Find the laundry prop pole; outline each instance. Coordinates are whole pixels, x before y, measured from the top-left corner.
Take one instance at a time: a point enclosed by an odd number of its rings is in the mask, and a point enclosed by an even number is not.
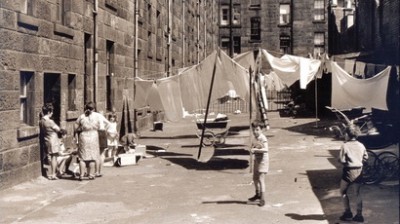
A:
[[[249,160],[250,172],[251,174],[253,171],[253,155],[251,151],[252,143],[252,124],[251,126],[252,120],[252,69],[250,66],[249,71],[249,107],[249,129],[250,133],[249,136],[250,156]]]
[[[204,120],[203,126],[202,127],[202,131],[200,141],[199,149],[197,157],[198,161],[200,158],[201,152],[203,144],[204,136],[206,125],[209,109],[211,98],[214,82],[216,70],[218,57],[219,54],[216,54],[216,57],[214,63],[213,69],[210,86],[208,98],[206,108]]]

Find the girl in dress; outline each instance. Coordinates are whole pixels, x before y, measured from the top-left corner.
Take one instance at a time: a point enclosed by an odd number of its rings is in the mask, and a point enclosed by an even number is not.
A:
[[[118,140],[119,136],[117,129],[117,118],[116,114],[113,113],[109,115],[109,124],[106,131],[107,133],[107,142],[109,155],[113,158],[115,156],[119,142]]]
[[[52,119],[53,112],[54,108],[51,104],[47,104],[42,107],[42,116],[39,122],[40,129],[44,140],[44,144],[45,150],[49,159],[50,170],[47,175],[49,180],[54,180],[58,179],[56,176],[57,161],[57,157],[60,151],[60,142],[58,137],[58,133],[61,129]]]

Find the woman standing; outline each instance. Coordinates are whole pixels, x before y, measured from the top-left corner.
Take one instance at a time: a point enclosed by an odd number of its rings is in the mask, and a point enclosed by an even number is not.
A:
[[[43,136],[45,150],[49,159],[50,169],[47,175],[49,180],[54,180],[58,179],[56,176],[57,161],[57,157],[60,151],[60,142],[58,136],[58,132],[60,131],[60,127],[56,124],[52,118],[54,107],[49,103],[42,107],[42,116],[39,122],[40,129]]]
[[[105,120],[103,116],[98,113],[94,112],[95,108],[94,103],[90,102],[85,105],[85,110],[84,114],[80,115],[76,121],[75,126],[75,132],[74,136],[78,135],[78,152],[80,171],[80,180],[82,180],[85,169],[87,163],[89,163],[88,175],[91,180],[95,178],[95,173],[93,172],[95,165],[99,164],[100,160],[100,154],[99,147],[100,149],[99,141],[99,137],[98,130],[104,128],[103,122]]]

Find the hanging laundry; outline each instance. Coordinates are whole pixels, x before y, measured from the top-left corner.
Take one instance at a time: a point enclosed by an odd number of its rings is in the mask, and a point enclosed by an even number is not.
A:
[[[384,110],[388,110],[386,100],[390,70],[390,66],[383,71],[368,79],[357,79],[351,76],[335,62],[332,62],[332,103],[331,101],[332,107],[339,109],[350,109],[356,107],[365,107],[367,111],[371,111],[371,108],[374,108]]]
[[[375,72],[375,64],[369,63],[366,64],[365,78],[369,78],[373,77],[376,73]]]
[[[280,58],[277,58],[270,54],[265,50],[263,48],[262,52],[267,59],[276,74],[289,86],[295,82],[300,79],[300,88],[305,89],[308,83],[313,80],[318,71],[322,61],[316,59],[312,59],[296,56],[288,55],[286,54]]]
[[[192,68],[187,70],[183,73],[178,76],[179,80],[182,102],[184,110],[190,113],[194,113],[197,110],[201,109],[205,107],[203,102],[207,101],[204,98],[205,94],[203,92],[200,76],[195,68]]]
[[[234,57],[233,60],[235,61],[246,69],[249,69],[250,67],[254,70],[256,66],[256,61],[255,63],[254,55],[253,51],[247,51],[249,52],[242,53]]]
[[[179,76],[172,76],[170,77],[157,80],[157,83],[159,95],[164,109],[166,119],[170,121],[179,121],[183,116],[183,109],[179,80]]]
[[[144,107],[149,105],[148,101],[148,97],[151,89],[154,82],[154,80],[145,80],[138,78],[136,78],[135,81],[135,85],[134,102],[135,108],[139,108]]]
[[[355,65],[355,69],[354,74],[356,77],[365,78],[365,70],[366,64],[364,62],[358,61],[357,61]]]
[[[344,70],[351,75],[355,74],[354,73],[355,60],[351,59],[345,59],[344,62]]]
[[[240,98],[245,99],[249,99],[249,75],[248,70],[230,58],[225,52],[221,51],[219,55],[220,60],[222,64],[218,64],[217,75],[221,75],[225,83],[232,83],[232,86],[228,86],[229,90],[228,91],[234,90]]]

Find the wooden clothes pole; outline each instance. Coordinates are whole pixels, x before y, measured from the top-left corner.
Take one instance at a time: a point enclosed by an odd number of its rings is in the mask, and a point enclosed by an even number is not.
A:
[[[252,143],[252,133],[253,135],[252,127],[251,122],[252,124],[252,90],[252,69],[250,66],[249,71],[249,133],[250,131],[249,138],[249,145],[250,149],[249,164],[250,168],[249,172],[252,173],[253,171],[253,155],[251,151]]]
[[[197,159],[199,160],[200,157],[203,144],[203,142],[205,130],[207,120],[209,109],[211,99],[212,91],[214,83],[215,75],[216,71],[216,67],[219,54],[219,51],[217,55],[216,53],[216,56],[214,64],[212,76],[210,86],[209,92],[206,109],[203,126],[202,128],[202,132],[200,140],[200,144]]]
[[[318,91],[317,84],[317,78],[315,75],[315,108],[316,106],[315,111],[316,115],[314,116],[316,116],[316,120],[315,123],[316,121],[315,127],[318,128],[318,96],[317,89]]]

